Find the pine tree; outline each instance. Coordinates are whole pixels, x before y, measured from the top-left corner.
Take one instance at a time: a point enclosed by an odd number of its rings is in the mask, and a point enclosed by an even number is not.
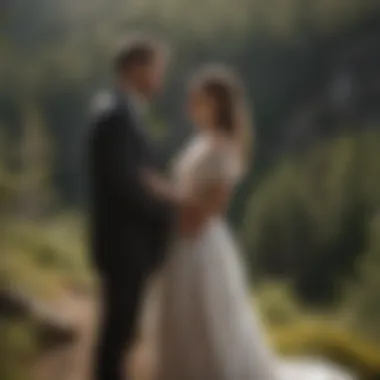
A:
[[[360,277],[356,289],[350,291],[349,297],[354,301],[352,306],[355,311],[355,323],[359,329],[368,334],[371,338],[380,339],[380,328],[379,324],[380,316],[380,305],[379,301],[380,285],[380,241],[379,237],[380,227],[380,214],[373,218],[370,232],[368,248],[360,265]]]

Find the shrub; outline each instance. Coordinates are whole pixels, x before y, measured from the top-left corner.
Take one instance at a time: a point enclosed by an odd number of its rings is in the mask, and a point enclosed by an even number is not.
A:
[[[272,337],[275,345],[279,352],[285,355],[315,355],[326,358],[345,367],[357,374],[361,380],[377,380],[380,376],[380,347],[374,345],[364,340],[352,332],[322,321],[312,321],[299,324],[275,328],[272,331]]]
[[[258,290],[254,295],[253,303],[258,305],[260,310],[264,316],[265,321],[271,326],[284,325],[288,325],[291,323],[295,323],[301,316],[301,312],[300,307],[293,295],[291,289],[291,284],[279,281],[275,282],[265,282],[261,283],[257,290]]]
[[[55,218],[37,222],[22,222],[18,220],[9,220],[6,225],[1,231],[0,249],[3,255],[0,265],[0,291],[27,300],[27,305],[40,305],[39,300],[47,311],[54,310],[50,302],[58,299],[68,289],[91,289],[92,281],[87,262],[83,253],[82,229],[78,218],[72,216]],[[27,380],[27,363],[33,356],[39,354],[43,341],[47,339],[56,339],[57,334],[66,333],[56,324],[54,319],[46,319],[46,315],[39,316],[34,307],[33,312],[29,312],[30,308],[26,307],[27,312],[18,313],[16,318],[4,314],[0,316],[0,380]]]
[[[2,287],[15,287],[25,293],[38,298],[46,298],[59,296],[61,290],[68,287],[73,288],[79,287],[88,289],[92,284],[88,265],[86,261],[82,244],[84,239],[81,235],[83,230],[75,218],[59,218],[39,223],[22,223],[18,221],[9,224],[3,233],[1,248],[4,255],[0,270],[2,274]]]
[[[27,365],[36,353],[36,340],[33,333],[34,329],[24,319],[16,319],[12,320],[1,317],[0,320],[0,333],[1,337],[0,348],[0,378],[3,380],[25,380],[27,375]]]

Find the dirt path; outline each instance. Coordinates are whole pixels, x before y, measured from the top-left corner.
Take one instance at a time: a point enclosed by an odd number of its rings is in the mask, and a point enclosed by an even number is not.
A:
[[[96,327],[99,311],[99,307],[95,299],[88,296],[74,296],[60,301],[55,310],[69,320],[76,326],[79,333],[77,341],[72,345],[48,352],[40,357],[32,368],[33,379],[40,380],[91,380],[91,376],[90,367],[92,350],[96,334]],[[126,367],[129,366],[129,371],[133,380],[147,380],[151,378],[150,371],[151,366],[147,365],[150,359],[149,351],[141,343],[136,345],[131,354],[126,357]]]
[[[98,313],[95,300],[87,296],[76,296],[61,300],[55,307],[55,310],[73,323],[77,328],[79,335],[77,340],[74,344],[48,352],[38,359],[32,369],[34,376],[37,380],[89,380],[90,378],[88,365],[92,348],[96,321]]]
[[[58,314],[63,316],[76,326],[79,333],[79,337],[74,345],[50,352],[39,359],[32,370],[35,375],[35,380],[91,380],[90,367],[92,350],[96,334],[96,326],[100,309],[96,297],[87,295],[75,295],[60,300],[58,305],[54,305],[54,309]],[[159,287],[158,279],[153,278],[147,286],[147,292],[145,304],[142,305],[140,326],[145,331],[144,338],[136,344],[136,345],[126,358],[125,366],[129,368],[128,372],[133,380],[147,380],[151,379],[154,368],[153,354],[150,343],[152,317],[154,317],[154,310],[156,291]]]

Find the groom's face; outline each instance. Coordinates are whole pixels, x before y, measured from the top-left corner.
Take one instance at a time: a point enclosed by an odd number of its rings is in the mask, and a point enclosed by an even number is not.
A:
[[[148,98],[152,98],[156,96],[162,89],[164,82],[166,64],[165,60],[161,57],[156,57],[152,62],[143,67],[140,68],[139,73],[139,77],[140,91]]]

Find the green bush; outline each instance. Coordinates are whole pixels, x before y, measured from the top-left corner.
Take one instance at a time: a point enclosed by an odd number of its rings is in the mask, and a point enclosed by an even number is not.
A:
[[[91,277],[83,246],[83,229],[79,219],[74,216],[53,219],[38,223],[22,223],[18,221],[9,223],[3,232],[2,247],[3,257],[0,269],[3,287],[17,288],[27,295],[39,298],[47,298],[59,296],[59,292],[69,288],[81,288],[90,289],[92,285]]]
[[[272,281],[259,284],[257,291],[254,295],[253,304],[258,304],[259,309],[263,315],[266,322],[271,326],[280,326],[292,324],[299,320],[301,318],[302,314],[301,308],[294,297],[291,290],[291,284],[285,283],[281,281],[277,282]]]
[[[0,380],[25,380],[28,376],[27,371],[28,365],[33,358],[37,349],[35,341],[34,330],[30,324],[23,319],[17,319],[11,320],[7,318],[0,318],[0,334],[1,338],[0,345]]]
[[[40,301],[48,307],[50,301],[56,301],[66,290],[79,289],[92,290],[92,280],[83,247],[83,230],[80,219],[74,215],[70,215],[34,222],[22,222],[18,220],[9,220],[1,231],[1,245],[2,259],[0,265],[0,288],[5,291],[20,292],[28,298]],[[16,317],[0,317],[0,380],[28,380],[27,368],[31,359],[40,352],[40,321],[29,314]]]

